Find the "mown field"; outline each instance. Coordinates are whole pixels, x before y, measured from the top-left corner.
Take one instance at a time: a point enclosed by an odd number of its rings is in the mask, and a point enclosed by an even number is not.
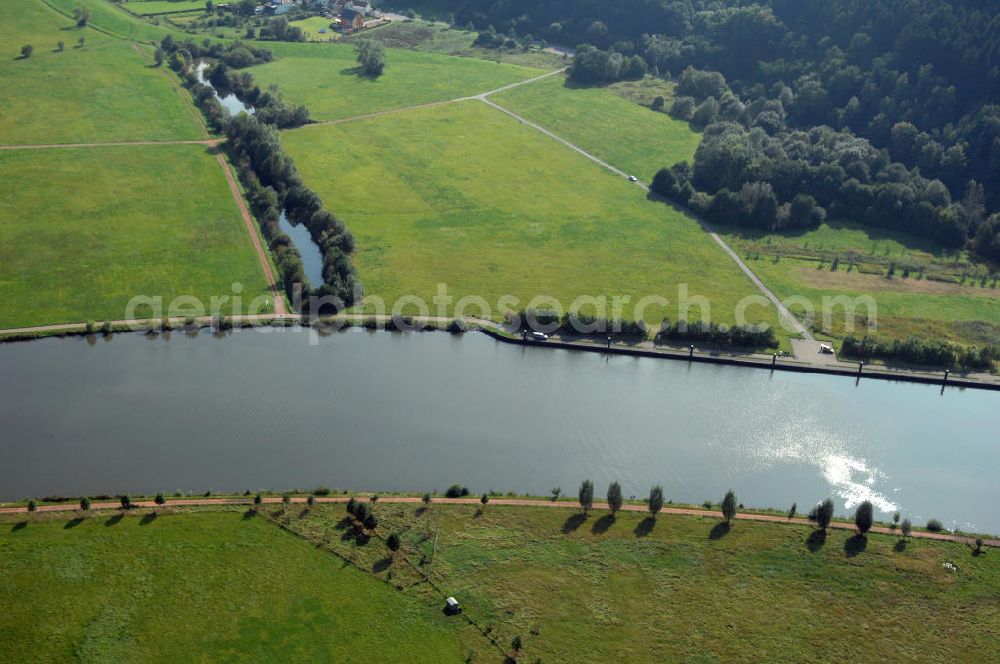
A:
[[[566,306],[579,295],[631,296],[625,315],[632,318],[632,306],[646,294],[669,297],[668,315],[675,320],[679,284],[688,284],[689,292],[710,297],[713,321],[732,321],[737,300],[755,292],[750,282],[694,221],[659,203],[647,200],[635,186],[609,173],[573,151],[481,102],[471,101],[337,125],[309,127],[283,133],[282,140],[308,184],[342,217],[357,239],[355,261],[368,294],[385,298],[390,304],[404,295],[419,295],[429,303],[442,282],[456,299],[467,295],[484,297],[496,316],[498,297],[514,294],[523,306],[536,295],[552,295]],[[775,323],[772,309],[751,308],[747,315]],[[653,306],[646,313],[649,322],[659,322],[664,310]]]
[[[383,75],[376,80],[359,75],[354,47],[340,44],[305,44],[267,43],[276,56],[276,61],[248,69],[262,87],[272,84],[278,85],[289,101],[307,106],[315,120],[331,120],[477,94],[544,73],[531,68],[480,60],[407,50],[387,50],[387,66]]]
[[[342,505],[267,505],[252,519],[231,511],[197,510],[151,518],[144,509],[122,518],[106,513],[75,523],[69,516],[0,517],[0,598],[9,609],[0,616],[0,655],[29,653],[33,662],[77,658],[102,662],[127,654],[140,661],[176,661],[197,652],[207,659],[267,659],[359,661],[500,661],[516,635],[523,640],[519,661],[563,662],[762,661],[995,661],[1000,655],[1000,559],[994,549],[977,556],[967,545],[870,534],[865,539],[837,529],[823,537],[806,526],[739,521],[727,529],[715,518],[661,514],[654,522],[641,513],[621,513],[614,519],[600,509],[585,517],[577,508],[373,504],[378,530],[361,532]],[[443,597],[455,595],[480,633],[459,617],[442,617]],[[393,555],[384,541],[393,531],[401,535],[401,549]],[[298,542],[271,520],[308,541]]]
[[[91,9],[91,18],[88,24],[92,31],[100,32],[125,40],[143,42],[158,41],[171,31],[175,37],[179,35],[178,31],[172,31],[152,23],[138,19],[108,0],[44,0],[50,5],[71,20],[74,10],[79,7],[85,7]]]
[[[324,16],[313,16],[308,18],[291,22],[290,25],[302,28],[307,40],[324,42],[331,41],[337,41],[340,37],[340,33],[331,28],[331,19]],[[321,34],[319,30],[326,30]]]
[[[960,343],[976,345],[1000,342],[1000,286],[989,274],[988,267],[974,263],[964,253],[945,249],[927,240],[905,234],[869,228],[846,222],[832,221],[814,230],[789,234],[767,233],[747,229],[719,228],[719,232],[748,262],[761,279],[782,299],[797,296],[806,297],[820,313],[824,297],[850,297],[871,296],[877,305],[877,335],[893,338],[916,336],[945,339]],[[837,309],[828,335],[837,339],[849,333],[842,309]],[[865,334],[865,326],[860,324],[853,334]]]
[[[691,161],[702,137],[685,123],[643,107],[604,88],[570,86],[564,77],[557,76],[503,92],[492,97],[493,101],[575,143],[611,164],[648,182],[660,168],[682,161]]]
[[[180,295],[194,295],[207,303],[211,295],[231,295],[234,281],[243,284],[244,306],[255,296],[268,293],[261,269],[217,160],[202,145],[105,147],[40,150],[0,151],[0,311],[0,328],[56,323],[123,318],[127,302],[135,295],[163,296],[166,302]]]
[[[0,4],[0,41],[7,44],[11,55],[0,60],[0,77],[4,82],[4,102],[0,109],[0,144],[72,143],[135,140],[183,140],[202,138],[202,133],[183,92],[163,71],[150,67],[151,55],[138,52],[129,44],[92,29],[77,29],[71,19],[56,12],[38,0],[13,0]],[[29,59],[14,59],[23,44],[32,44],[34,51]],[[58,41],[64,41],[64,50],[57,51]],[[77,43],[80,36],[86,39],[82,47]]]
[[[403,661],[410,662],[462,661],[461,638],[472,639],[466,626],[443,618],[438,607],[412,594],[402,593],[261,519],[245,519],[239,511],[201,512],[151,518],[145,512],[122,517],[103,513],[77,522],[69,515],[0,521],[0,605],[0,659],[6,662],[336,661],[341,662]]]

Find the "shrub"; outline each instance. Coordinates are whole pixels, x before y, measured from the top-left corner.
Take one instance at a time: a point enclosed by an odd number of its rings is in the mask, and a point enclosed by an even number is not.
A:
[[[912,531],[912,524],[909,518],[903,520],[900,527],[901,533],[904,538],[908,538]]]
[[[467,496],[469,495],[469,489],[466,487],[459,484],[453,484],[447,489],[445,494],[447,498],[457,498]]]
[[[794,501],[788,512],[787,517],[789,521],[793,519],[796,515],[797,511],[797,505]]]
[[[927,523],[926,527],[928,531],[935,532],[940,532],[944,529],[942,524],[937,518],[931,518]]]
[[[330,495],[331,491],[328,487],[320,486],[315,488],[312,492],[313,495],[320,496],[325,496]]]
[[[128,494],[120,496],[120,504],[122,509],[125,510],[131,509],[132,505],[132,500]]]
[[[163,494],[164,493],[157,493],[154,500],[155,504],[160,505],[164,505],[165,503],[165,498]]]
[[[315,502],[315,496],[311,494],[307,497],[307,505],[310,507],[314,506]]]
[[[29,44],[22,46],[20,50],[22,58],[26,59],[30,57],[33,51],[33,46]]]
[[[254,497],[253,501],[254,505],[260,506],[262,502],[262,498],[260,493],[258,492]]]
[[[80,508],[85,511],[90,509],[91,505],[91,499],[85,496],[80,499]]]
[[[35,512],[37,509],[37,504],[35,500],[33,499],[28,500],[27,509],[30,512]]]
[[[422,501],[425,506],[429,506],[432,502],[432,498],[430,493],[425,493],[422,497]]]
[[[387,547],[394,553],[400,549],[401,545],[401,535],[397,532],[392,532],[388,537],[386,541]]]

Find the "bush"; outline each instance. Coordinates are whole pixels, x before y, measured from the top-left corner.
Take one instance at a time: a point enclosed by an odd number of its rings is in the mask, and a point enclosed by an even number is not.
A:
[[[470,492],[468,488],[459,484],[452,484],[446,491],[445,496],[448,498],[456,498],[468,496]]]
[[[314,506],[315,502],[315,496],[311,494],[307,497],[307,505],[310,507]]]
[[[942,523],[936,518],[931,518],[927,523],[926,527],[928,531],[935,532],[940,532],[944,530]]]
[[[80,499],[80,508],[86,511],[90,509],[91,505],[91,499],[85,496]]]
[[[120,496],[120,505],[123,510],[127,510],[132,508],[132,500],[128,494]]]
[[[318,496],[328,496],[331,492],[330,488],[323,486],[317,486],[312,492],[313,495]]]
[[[984,346],[978,349],[971,347],[963,347],[944,341],[928,341],[915,336],[902,340],[882,340],[868,336],[861,338],[847,335],[841,346],[841,355],[865,360],[878,359],[909,364],[966,370],[989,370],[1000,357],[1000,346]]]
[[[163,493],[157,493],[154,500],[155,504],[160,505],[164,505],[166,501]]]
[[[28,502],[27,507],[28,512],[35,512],[37,509],[37,504],[35,500],[31,498]]]

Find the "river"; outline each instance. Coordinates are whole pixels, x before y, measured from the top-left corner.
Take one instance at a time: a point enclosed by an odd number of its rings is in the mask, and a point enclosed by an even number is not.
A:
[[[786,508],[795,501],[801,510],[830,495],[844,515],[860,500],[871,499],[884,519],[896,508],[921,525],[931,516],[966,530],[1000,531],[997,433],[1000,415],[996,393],[934,386],[760,370],[507,345],[480,334],[396,333],[348,330],[308,343],[309,331],[295,330],[243,330],[216,339],[211,333],[54,339],[0,345],[0,429],[3,433],[0,500],[55,494],[309,488],[320,484],[345,489],[425,491],[461,482],[473,489],[545,493],[556,486],[573,495],[582,479],[593,478],[600,496],[610,481],[621,480],[626,495],[644,496],[653,483],[662,483],[669,499],[686,502],[717,501],[730,486],[747,506]]]

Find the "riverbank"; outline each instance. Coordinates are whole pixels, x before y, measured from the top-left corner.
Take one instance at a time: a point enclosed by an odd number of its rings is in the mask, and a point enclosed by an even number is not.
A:
[[[863,538],[832,528],[825,536],[807,525],[738,521],[727,527],[715,516],[662,514],[654,520],[638,511],[607,512],[525,506],[434,501],[430,506],[381,499],[363,504],[376,516],[365,527],[338,504],[263,504],[251,511],[242,504],[71,514],[0,515],[0,564],[6,572],[0,602],[11,608],[0,617],[0,631],[11,636],[0,645],[2,659],[63,660],[80,651],[106,661],[123,649],[148,661],[183,661],[194,653],[222,660],[236,651],[256,659],[348,660],[407,661],[612,661],[661,662],[665,652],[678,659],[744,660],[748,645],[760,660],[816,661],[834,652],[848,659],[954,661],[957,652],[992,661],[1000,651],[997,640],[1000,570],[994,549],[977,553],[965,544],[871,534]],[[446,597],[455,596],[464,611],[453,617],[441,611]],[[865,635],[839,628],[848,614]],[[59,615],[58,631],[38,614]]]
[[[610,343],[582,337],[568,338],[552,337],[543,342],[527,340],[495,321],[467,317],[462,319],[467,331],[480,331],[501,342],[519,345],[725,365],[768,370],[822,374],[846,377],[908,382],[954,387],[1000,391],[1000,375],[984,373],[954,373],[945,371],[839,361],[836,357],[820,353],[818,341],[794,340],[795,356],[788,356],[727,349],[656,345],[650,340],[614,340]],[[268,326],[317,328],[323,330],[354,326],[405,331],[426,330],[448,331],[456,319],[444,317],[405,317],[401,322],[388,315],[346,314],[316,319],[290,314],[262,314],[244,316],[167,318],[159,320],[122,320],[93,323],[73,323],[0,330],[0,342],[25,341],[55,336],[73,336],[129,332],[158,332],[164,330],[193,330],[213,326],[224,329]]]
[[[131,503],[133,509],[143,508],[157,510],[179,507],[255,506],[255,498],[245,497],[165,498],[163,505],[151,500],[136,500]],[[580,509],[579,505],[569,500],[491,497],[488,504],[494,506]],[[813,522],[805,518],[784,516],[760,511],[745,511],[737,514],[736,520],[775,523],[803,526],[815,526]],[[913,530],[910,536],[914,538],[974,545],[977,538],[969,535]],[[722,513],[718,510],[666,505],[662,510],[662,514],[722,519]],[[310,501],[320,504],[343,504],[357,496],[353,495],[324,496],[288,495],[288,504],[306,504]],[[377,502],[389,504],[416,504],[424,502],[421,496],[370,494],[361,493],[360,500],[367,500],[374,495]],[[35,512],[48,513],[85,513],[77,503],[65,502],[37,505]],[[450,505],[481,505],[480,498],[450,498],[434,496],[431,504]],[[90,503],[89,511],[122,510],[121,501],[99,501]],[[15,515],[31,514],[27,505],[0,508],[0,514]],[[623,504],[621,511],[644,513],[648,511],[645,504],[632,501]],[[260,496],[260,505],[284,505],[285,496]],[[834,520],[830,525],[832,529],[855,531],[855,525],[850,521]],[[886,525],[872,526],[871,532],[886,535],[896,535],[899,531]],[[1000,547],[1000,539],[983,539],[983,546]],[[593,510],[607,511],[609,506],[604,502],[594,502]]]

